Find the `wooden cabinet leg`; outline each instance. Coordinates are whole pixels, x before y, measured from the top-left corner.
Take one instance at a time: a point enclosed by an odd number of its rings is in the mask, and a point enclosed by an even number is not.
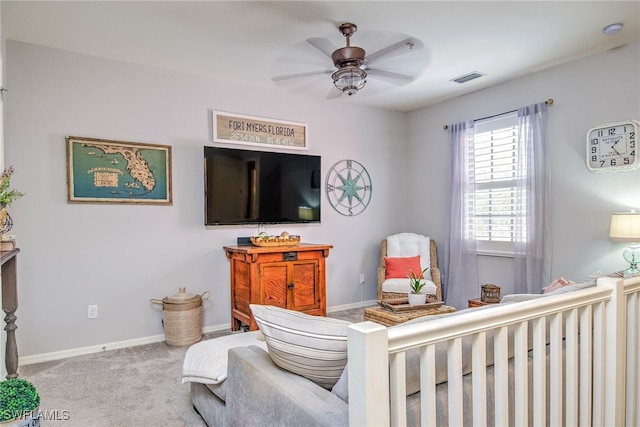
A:
[[[233,331],[239,331],[241,327],[241,321],[238,319],[232,316],[231,329]]]

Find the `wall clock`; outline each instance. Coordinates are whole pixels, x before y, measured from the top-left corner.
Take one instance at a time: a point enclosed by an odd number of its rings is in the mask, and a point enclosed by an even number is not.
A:
[[[636,169],[640,166],[640,158],[636,153],[640,122],[635,120],[626,120],[599,125],[589,130],[586,136],[586,158],[587,166],[590,171],[598,173],[626,171]]]
[[[326,176],[325,188],[327,199],[334,209],[339,213],[346,216],[354,216],[359,214],[366,209],[371,198],[372,192],[372,186],[370,177],[365,167],[360,163],[354,160],[341,160],[332,166]]]

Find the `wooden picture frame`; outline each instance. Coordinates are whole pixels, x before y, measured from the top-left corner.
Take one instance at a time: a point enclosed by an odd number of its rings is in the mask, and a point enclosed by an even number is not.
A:
[[[172,205],[172,179],[171,146],[79,137],[67,136],[67,191],[69,203],[99,203]]]

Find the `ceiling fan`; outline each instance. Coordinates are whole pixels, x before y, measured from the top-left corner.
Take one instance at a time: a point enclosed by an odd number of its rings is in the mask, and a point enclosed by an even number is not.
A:
[[[369,79],[376,79],[397,86],[403,86],[409,83],[422,73],[423,67],[417,67],[413,64],[407,64],[407,61],[391,61],[391,59],[403,55],[412,54],[418,60],[425,59],[415,54],[423,48],[422,42],[416,38],[403,36],[401,40],[390,44],[368,55],[363,48],[351,45],[351,37],[357,30],[357,26],[352,23],[343,23],[338,28],[340,32],[346,39],[346,47],[336,48],[327,38],[308,38],[305,43],[330,58],[335,68],[329,68],[275,76],[271,80],[278,82],[325,74],[330,74],[335,88],[330,91],[328,97],[332,98],[345,94],[349,96],[354,95],[364,88]],[[303,61],[290,58],[284,58],[287,62],[306,63]]]

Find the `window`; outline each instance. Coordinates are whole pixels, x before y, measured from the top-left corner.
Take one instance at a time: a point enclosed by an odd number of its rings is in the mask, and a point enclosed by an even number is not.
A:
[[[524,233],[526,212],[517,210],[517,198],[525,196],[516,184],[518,179],[526,179],[526,162],[525,153],[518,153],[518,119],[516,111],[474,122],[473,146],[469,153],[473,157],[469,173],[473,173],[475,192],[469,196],[473,197],[474,214],[470,219],[474,227],[478,250],[482,253],[513,253],[514,243],[518,235],[516,227],[522,227]]]

